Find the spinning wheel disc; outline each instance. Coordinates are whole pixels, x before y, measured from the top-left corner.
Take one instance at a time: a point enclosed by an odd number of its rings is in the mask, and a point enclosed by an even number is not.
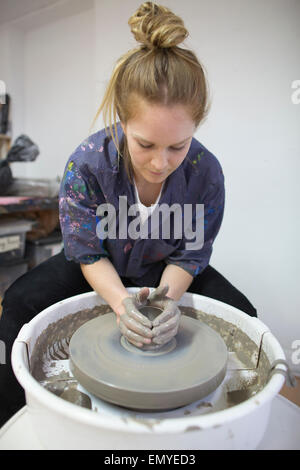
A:
[[[227,362],[227,348],[220,335],[201,321],[182,315],[179,329],[176,337],[159,350],[149,351],[144,351],[134,347],[123,338],[117,325],[114,312],[103,315],[85,323],[72,336],[69,347],[70,355],[70,367],[75,377],[86,390],[104,400],[127,408],[147,410],[167,410],[187,405],[208,395],[218,387],[225,377]]]

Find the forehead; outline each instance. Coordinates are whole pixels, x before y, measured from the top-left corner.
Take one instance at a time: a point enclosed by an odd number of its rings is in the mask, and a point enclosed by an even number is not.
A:
[[[128,120],[126,127],[129,133],[139,137],[148,142],[155,143],[165,143],[172,144],[179,143],[192,136],[195,131],[195,124],[191,117],[189,110],[186,106],[180,104],[172,105],[165,105],[150,103],[144,100],[140,99],[136,104],[134,116]]]

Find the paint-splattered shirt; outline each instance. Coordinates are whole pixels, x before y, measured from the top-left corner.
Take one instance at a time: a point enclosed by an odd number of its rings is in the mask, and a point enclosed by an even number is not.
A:
[[[121,216],[128,226],[137,217],[129,215],[129,207],[136,203],[134,184],[130,183],[125,170],[123,158],[119,157],[112,138],[103,130],[92,135],[78,146],[67,162],[60,190],[59,211],[66,258],[82,264],[91,264],[103,257],[108,257],[121,277],[126,277],[139,286],[153,286],[157,284],[167,263],[178,265],[194,277],[203,271],[208,264],[212,253],[213,243],[219,231],[223,217],[225,193],[224,188],[224,178],[221,166],[216,157],[193,137],[187,156],[180,166],[165,181],[158,206],[164,203],[170,207],[174,204],[204,204],[204,242],[201,249],[187,250],[184,232],[180,238],[175,237],[173,231],[165,238],[160,231],[157,239],[141,237],[134,239],[128,234],[122,239],[119,235],[118,228]],[[97,207],[106,203],[115,208],[116,218],[116,236],[101,237],[101,221],[107,220],[108,213],[97,214]],[[127,211],[119,210],[119,196],[127,196]],[[121,143],[124,135],[120,124],[118,124],[118,136]]]

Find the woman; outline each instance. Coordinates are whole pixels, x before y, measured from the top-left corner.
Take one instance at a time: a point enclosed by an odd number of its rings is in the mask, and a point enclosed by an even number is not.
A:
[[[246,298],[209,264],[214,240],[221,226],[224,208],[224,179],[220,163],[193,135],[208,113],[207,85],[203,69],[193,52],[178,46],[189,35],[181,19],[165,8],[146,1],[128,21],[136,40],[142,45],[120,57],[114,70],[102,103],[94,119],[102,112],[109,125],[80,144],[68,160],[60,191],[60,219],[65,249],[17,280],[4,295],[1,333],[9,356],[12,344],[21,326],[49,305],[68,297],[92,290],[97,291],[113,309],[122,332],[138,347],[147,344],[163,344],[176,334],[180,315],[177,302],[186,291],[208,296],[235,306],[250,315],[256,316],[256,310]],[[173,223],[173,230],[166,238],[162,234],[162,223],[156,227],[158,231],[156,237],[137,237],[128,231],[120,237],[120,228],[132,228],[133,217],[131,210],[136,203],[139,210],[139,226],[146,235],[153,234],[152,223],[155,212],[162,204],[169,208],[175,203],[182,209],[188,203],[195,208],[197,204],[204,205],[204,240],[198,250],[190,247],[186,233],[179,237],[174,235],[176,217],[170,213],[166,220]],[[0,401],[2,409],[2,422],[24,404],[24,396],[14,377],[9,364],[0,368],[1,378]],[[149,295],[149,287],[156,287],[150,300],[164,308],[162,315],[153,324],[138,311]],[[115,210],[114,228],[118,228],[118,236],[109,226],[105,210]],[[129,296],[126,289],[129,285],[143,288],[134,296]],[[194,230],[197,219],[194,213],[192,224]],[[109,233],[102,229],[106,221]]]

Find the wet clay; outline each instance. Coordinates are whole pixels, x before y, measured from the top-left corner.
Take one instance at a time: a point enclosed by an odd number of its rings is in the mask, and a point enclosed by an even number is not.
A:
[[[78,382],[69,374],[57,374],[55,368],[57,361],[69,360],[69,346],[70,340],[75,331],[86,322],[112,311],[109,305],[100,305],[93,308],[81,310],[52,323],[41,333],[36,342],[30,358],[30,371],[33,377],[51,392],[62,398],[82,406],[90,407],[89,398],[87,394],[80,393],[87,396],[79,399],[79,395],[70,390],[78,390]],[[259,352],[259,348],[247,335],[234,325],[213,315],[209,315],[199,310],[189,307],[180,306],[181,314],[202,321],[221,335],[229,351],[234,351],[241,362],[247,367],[251,368],[255,367]],[[270,364],[265,353],[261,350],[257,369],[241,378],[239,384],[232,389],[228,387],[226,395],[226,402],[222,409],[233,406],[246,400],[260,391],[267,383]],[[214,410],[210,402],[204,401],[197,406],[205,408],[209,412]],[[184,410],[185,415],[189,414],[190,410]]]
[[[86,394],[82,392],[77,389],[78,382],[69,376],[68,378],[59,378],[59,375],[56,375],[47,380],[44,380],[41,384],[45,388],[52,393],[61,398],[72,403],[85,408],[92,409],[92,405],[90,397]]]
[[[149,355],[141,354],[138,347],[133,352],[123,347],[113,312],[101,317],[96,318],[86,323],[75,332],[70,342],[70,367],[73,374],[85,389],[101,399],[126,408],[148,410],[166,410],[181,407],[194,402],[209,395],[222,383],[226,373],[228,355],[226,346],[219,334],[202,322],[182,315],[178,332],[176,336],[176,347],[162,352],[162,346],[158,355],[156,349]]]
[[[263,350],[260,351],[259,345],[257,345],[241,330],[235,325],[218,317],[203,312],[194,308],[181,306],[180,309],[182,314],[186,315],[204,322],[220,334],[226,344],[228,351],[233,351],[245,368],[256,369],[249,373],[241,376],[237,389],[233,390],[228,389],[227,394],[227,407],[231,407],[244,401],[262,390],[269,379],[270,363],[266,355]]]
[[[39,381],[47,379],[44,368],[45,364],[52,360],[67,359],[69,358],[69,343],[72,336],[77,329],[85,323],[90,320],[106,313],[111,312],[111,307],[108,305],[102,305],[100,306],[96,306],[91,309],[84,309],[72,314],[70,314],[59,320],[49,324],[47,328],[39,335],[30,358],[30,371],[34,378]]]

